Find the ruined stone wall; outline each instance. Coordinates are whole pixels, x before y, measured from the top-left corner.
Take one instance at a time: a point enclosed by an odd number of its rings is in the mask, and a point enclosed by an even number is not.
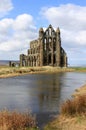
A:
[[[16,62],[12,61],[9,61],[9,67],[19,67],[20,66],[20,62],[14,61]]]
[[[30,49],[28,49],[28,51],[27,55],[21,54],[20,57],[20,66],[48,66],[48,65],[50,66],[65,67],[67,66],[67,56],[64,50],[61,46],[61,44],[60,31],[58,27],[56,31],[55,31],[52,26],[53,25],[49,25],[49,26],[44,32],[43,28],[40,28],[39,31],[39,36],[37,40],[34,40],[30,42]]]
[[[40,30],[40,35],[38,35],[42,38],[41,39],[42,44],[41,42],[42,48],[41,46],[42,50],[43,51],[41,51],[43,56],[42,60],[43,58],[43,66],[48,65],[52,66],[56,66],[57,65],[56,61],[57,53],[57,49],[55,48],[59,48],[57,46],[56,33],[54,29],[53,29],[51,25],[46,29],[46,30],[44,33],[42,27]]]
[[[35,40],[31,42],[30,43],[30,49],[28,49],[27,62],[28,66],[40,66],[40,59],[39,61],[40,57],[40,45],[38,41],[39,40]]]

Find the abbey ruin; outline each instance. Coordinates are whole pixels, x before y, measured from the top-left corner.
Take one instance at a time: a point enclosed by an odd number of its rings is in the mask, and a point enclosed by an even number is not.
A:
[[[20,61],[19,65],[22,66],[52,66],[63,67],[67,67],[67,57],[66,53],[62,47],[61,45],[61,41],[60,32],[59,28],[56,29],[56,32],[53,28],[52,25],[48,25],[50,26],[44,31],[44,29],[42,28],[39,29],[39,36],[37,40],[34,40],[30,42],[30,49],[28,49],[28,51],[27,55],[23,54],[20,55]]]

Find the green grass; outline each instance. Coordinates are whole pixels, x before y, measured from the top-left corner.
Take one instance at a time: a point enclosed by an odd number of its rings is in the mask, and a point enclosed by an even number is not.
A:
[[[72,67],[76,70],[74,71],[86,71],[86,67]]]

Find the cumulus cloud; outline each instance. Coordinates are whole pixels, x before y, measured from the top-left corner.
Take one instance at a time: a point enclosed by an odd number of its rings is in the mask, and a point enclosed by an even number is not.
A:
[[[13,9],[13,5],[11,0],[0,0],[0,17],[4,16],[6,14],[11,10]]]
[[[27,50],[29,46],[29,42],[33,39],[35,39],[37,37],[36,28],[34,24],[34,21],[32,16],[28,14],[23,14],[18,16],[14,19],[2,19],[0,22],[0,51],[4,53],[7,57],[7,53],[8,55],[10,52],[10,57],[8,58],[12,57],[12,54],[16,52],[18,54],[17,57],[18,58],[20,53],[25,53],[25,50],[27,53],[26,49]]]
[[[84,29],[86,29],[86,7],[82,7],[77,5],[69,4],[65,4],[67,5],[61,5],[57,7],[52,7],[50,8],[46,7],[42,8],[41,13],[44,17],[45,18],[50,22],[52,22],[53,25],[57,27],[57,23],[60,27],[61,26],[65,29],[72,29],[70,30],[75,29],[73,30],[81,29],[79,30]]]
[[[40,13],[42,16],[42,18],[47,19],[49,23],[53,25],[55,27],[59,26],[61,31],[62,43],[62,45],[65,49],[68,54],[69,60],[70,63],[72,58],[72,60],[77,58],[76,63],[75,63],[75,60],[74,62],[76,65],[77,63],[77,59],[78,61],[79,62],[81,62],[81,58],[85,63],[86,65],[86,60],[85,55],[86,53],[84,52],[86,47],[86,6],[82,6],[84,7],[78,5],[70,4],[64,4],[66,5],[61,5],[57,7],[44,7],[42,8]]]
[[[24,14],[17,16],[17,17],[14,24],[14,29],[17,30],[21,30],[19,31],[23,30],[26,30],[31,29],[31,30],[36,28],[33,23],[33,17],[31,15],[25,14]]]

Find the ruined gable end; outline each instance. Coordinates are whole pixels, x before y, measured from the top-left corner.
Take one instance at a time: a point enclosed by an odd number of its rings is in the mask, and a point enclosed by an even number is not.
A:
[[[56,30],[51,26],[53,25],[49,25],[47,29],[44,31],[45,30],[41,27],[39,30],[39,35],[38,39],[34,40],[30,42],[30,49],[29,47],[27,55],[22,54],[21,56],[20,54],[20,66],[34,66],[32,67],[37,66],[52,66],[63,67],[67,67],[67,57],[66,53],[62,47],[61,44],[60,30],[58,27]]]

